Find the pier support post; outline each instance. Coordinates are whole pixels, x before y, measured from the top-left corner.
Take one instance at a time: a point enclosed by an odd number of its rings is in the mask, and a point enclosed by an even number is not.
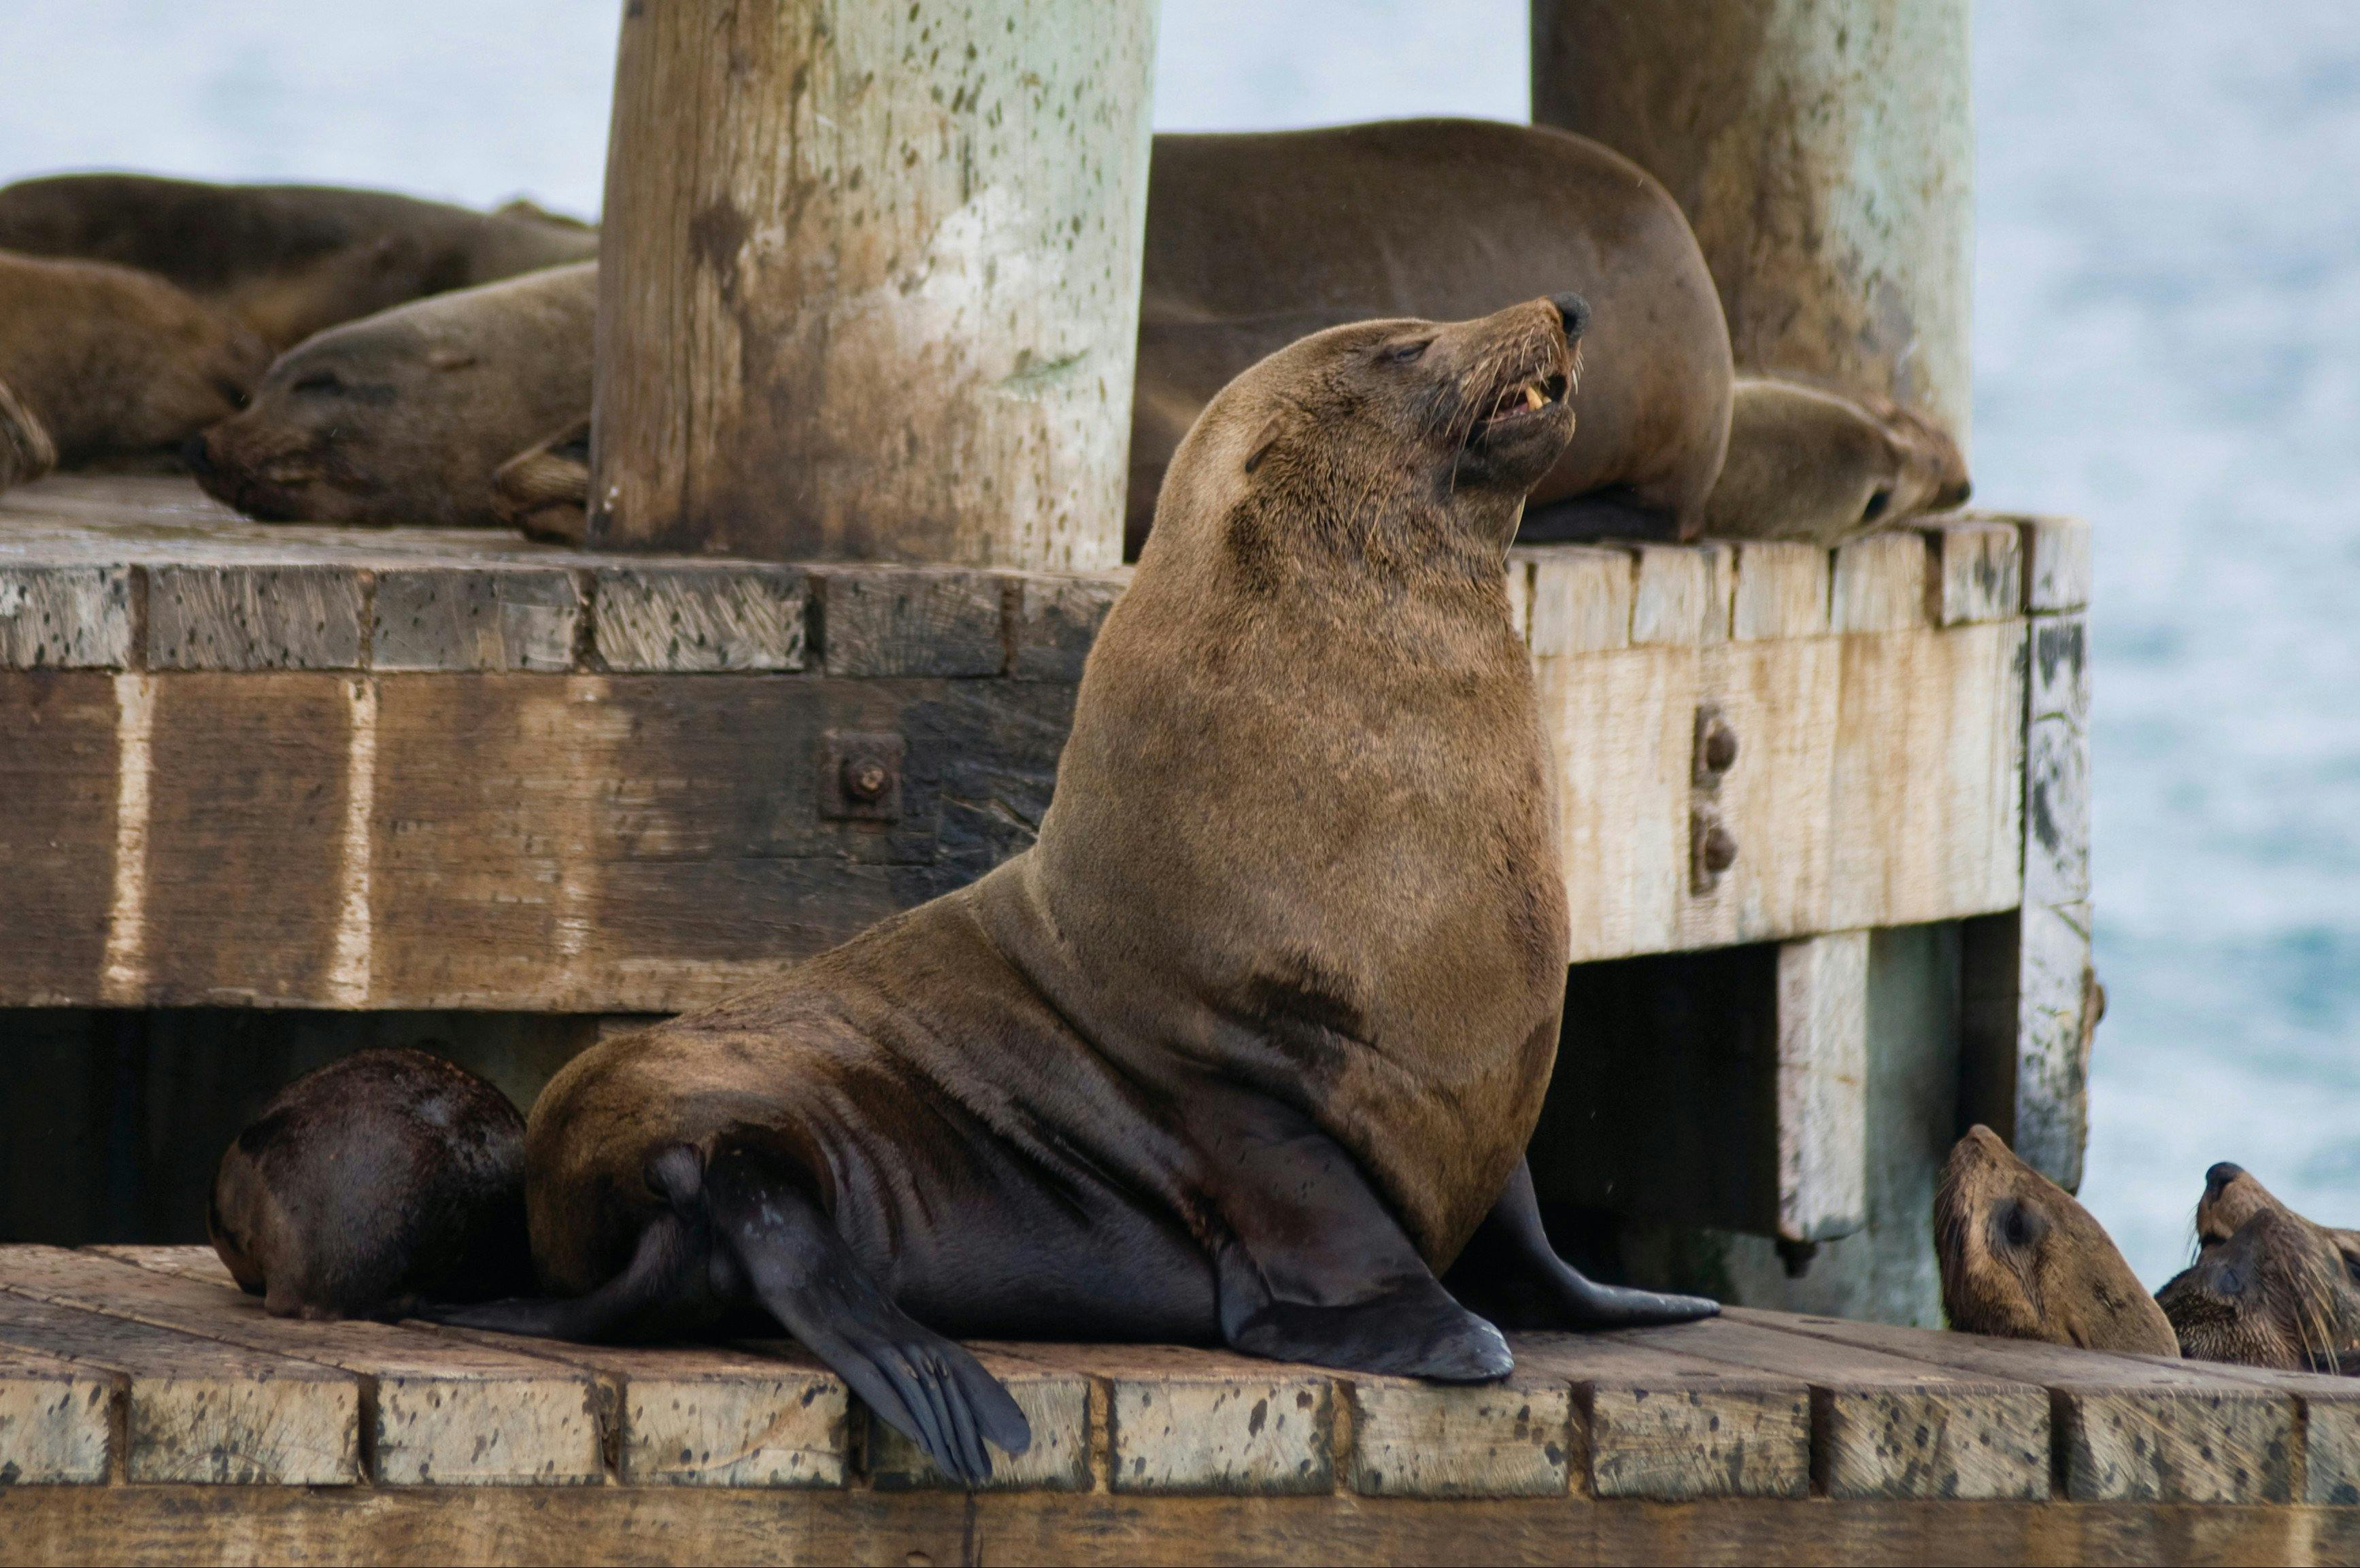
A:
[[[1146,185],[1156,8],[1152,0],[930,0],[915,6],[815,0],[672,0],[626,5],[618,59],[601,256],[590,541],[600,548],[693,550],[779,560],[884,559],[1082,571],[1119,566]]]
[[[1740,368],[1801,375],[1924,408],[1967,446],[1972,228],[1969,0],[1723,0],[1708,5],[1652,4],[1650,0],[1532,0],[1533,118],[1576,131],[1625,153],[1663,181],[1690,218],[1721,295]]]

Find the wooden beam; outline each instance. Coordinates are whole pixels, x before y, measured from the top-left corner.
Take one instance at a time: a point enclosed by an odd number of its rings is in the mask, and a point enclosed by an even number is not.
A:
[[[668,549],[782,560],[886,559],[1084,571],[1119,564],[1144,220],[1155,9],[1147,0],[978,0],[957,6],[832,6],[810,0],[627,7],[617,64],[601,261],[590,539],[604,548]]]
[[[1789,1242],[1818,1242],[1852,1234],[1868,1224],[1867,987],[1869,932],[1853,931],[1781,944],[1777,957],[1776,1045],[1777,1236]]]

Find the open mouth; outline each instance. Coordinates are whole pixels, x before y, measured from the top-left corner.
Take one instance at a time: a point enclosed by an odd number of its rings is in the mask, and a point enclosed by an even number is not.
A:
[[[1476,421],[1470,432],[1469,444],[1491,435],[1508,431],[1523,423],[1543,418],[1548,410],[1565,402],[1573,384],[1563,371],[1551,371],[1514,383],[1500,393],[1487,412]]]

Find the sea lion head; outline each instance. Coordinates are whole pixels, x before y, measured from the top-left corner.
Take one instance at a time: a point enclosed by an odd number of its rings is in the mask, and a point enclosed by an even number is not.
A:
[[[1266,581],[1306,551],[1405,565],[1454,560],[1493,573],[1516,528],[1526,492],[1547,473],[1572,437],[1579,343],[1590,311],[1579,296],[1558,294],[1464,322],[1379,320],[1324,330],[1272,354],[1239,376],[1207,404],[1175,454],[1171,472],[1188,482],[1164,485],[1142,565],[1175,550],[1225,550],[1248,582]]]
[[[1935,1235],[1946,1316],[1954,1330],[2106,1350],[2178,1356],[2178,1343],[2170,1325],[2102,1227],[2071,1195],[2022,1162],[1990,1128],[1977,1125],[1957,1144],[1945,1165],[1935,1203]]]
[[[2158,1301],[2177,1333],[2183,1354],[2192,1358],[2298,1370],[2360,1372],[2360,1233],[2319,1225],[2288,1207],[2243,1168],[2224,1161],[2211,1168],[2196,1217],[2198,1260],[2158,1291]]]

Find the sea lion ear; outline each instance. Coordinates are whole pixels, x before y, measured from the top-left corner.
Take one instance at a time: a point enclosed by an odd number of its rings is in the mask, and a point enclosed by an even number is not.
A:
[[[1273,413],[1255,437],[1243,464],[1243,472],[1248,474],[1252,474],[1285,430],[1286,424],[1284,413]]]

